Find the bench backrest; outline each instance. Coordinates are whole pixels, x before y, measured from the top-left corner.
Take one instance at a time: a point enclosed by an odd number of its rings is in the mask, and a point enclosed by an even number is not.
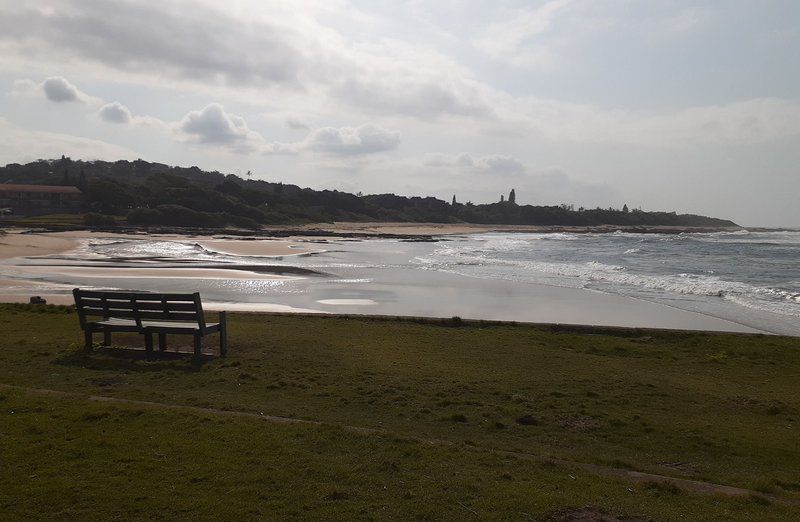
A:
[[[171,321],[184,322],[198,324],[201,330],[205,330],[205,320],[199,293],[183,294],[167,294],[136,292],[101,291],[83,290],[76,288],[73,293],[81,327],[85,328],[87,317],[133,319],[140,328],[142,320]]]

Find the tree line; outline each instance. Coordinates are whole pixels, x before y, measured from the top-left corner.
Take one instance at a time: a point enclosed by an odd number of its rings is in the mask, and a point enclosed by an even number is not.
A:
[[[661,212],[629,211],[627,205],[621,209],[575,209],[570,205],[535,206],[518,204],[515,189],[499,202],[486,204],[458,203],[455,194],[451,202],[431,197],[407,197],[390,194],[363,195],[331,190],[316,190],[295,185],[240,177],[215,171],[204,171],[196,167],[176,167],[142,160],[109,162],[73,160],[64,156],[56,160],[40,160],[26,164],[10,164],[0,168],[0,183],[22,183],[78,186],[84,194],[84,210],[98,215],[124,216],[130,224],[209,227],[234,226],[254,228],[267,224],[291,224],[342,221],[417,222],[579,226],[616,225],[623,226],[727,227],[736,225],[731,221],[696,215]]]

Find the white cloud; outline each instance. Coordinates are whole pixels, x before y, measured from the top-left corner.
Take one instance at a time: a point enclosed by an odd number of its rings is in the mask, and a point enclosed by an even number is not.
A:
[[[434,153],[426,156],[423,161],[424,166],[446,168],[471,170],[476,172],[503,175],[516,175],[525,173],[525,166],[518,160],[511,156],[498,154],[481,156],[476,158],[467,153],[463,153],[453,156],[444,154]]]
[[[506,19],[489,25],[483,33],[475,42],[476,47],[494,59],[508,62],[514,65],[525,67],[549,65],[552,57],[548,48],[535,40],[549,31],[558,15],[576,0],[551,0],[538,7],[523,8],[515,11]]]
[[[58,103],[69,103],[74,102],[85,103],[98,101],[96,99],[83,92],[65,78],[60,76],[53,76],[46,79],[39,84],[30,79],[19,79],[15,80],[12,90],[12,95],[19,96],[32,97],[43,96],[50,101]]]
[[[37,96],[41,94],[40,85],[30,79],[16,79],[13,83],[13,87],[11,92],[12,96],[29,97]]]
[[[211,103],[202,109],[189,112],[175,126],[177,132],[186,140],[194,143],[223,146],[237,152],[251,152],[264,140],[259,134],[250,130],[242,117],[227,113],[219,103]]]
[[[301,141],[284,143],[267,141],[261,134],[250,129],[243,117],[228,113],[220,103],[211,103],[202,109],[189,112],[181,121],[172,124],[175,131],[182,140],[197,144],[220,146],[235,152],[243,153],[260,152],[266,154],[285,154],[316,153],[330,155],[361,155],[377,153],[396,149],[400,142],[400,133],[371,124],[366,124],[356,127],[325,127],[314,129]]]
[[[392,131],[370,124],[365,124],[358,127],[343,127],[339,128],[325,127],[312,131],[303,143],[302,148],[307,150],[337,155],[346,155],[369,154],[396,149],[400,142],[400,132]]]
[[[140,155],[127,148],[102,141],[70,135],[57,133],[25,130],[15,126],[0,117],[0,160],[3,164],[11,162],[27,162],[42,158],[56,158],[63,155],[90,160],[95,159],[114,161],[120,159],[136,159]]]
[[[519,106],[519,114],[525,115],[518,120],[519,128],[535,135],[538,139],[553,142],[628,145],[663,148],[755,144],[800,136],[800,103],[776,99],[755,99],[715,106],[701,106],[649,114],[633,111],[599,109],[591,106],[557,102],[550,100],[529,100]]]
[[[287,117],[284,122],[287,127],[293,130],[306,130],[306,131],[310,129],[310,125],[302,119],[294,117]]]
[[[102,120],[110,123],[125,124],[130,123],[132,119],[132,115],[130,111],[127,107],[116,101],[115,102],[104,104],[98,111],[98,115]]]
[[[266,88],[286,97],[312,93],[321,106],[329,106],[331,101],[367,113],[403,114],[426,119],[446,115],[483,117],[491,114],[491,107],[484,99],[486,88],[453,60],[439,53],[386,39],[375,47],[350,43],[341,34],[317,21],[313,15],[316,7],[275,2],[244,4],[234,11],[204,2],[190,3],[180,0],[166,0],[156,3],[43,0],[43,4],[34,8],[24,4],[10,5],[0,18],[0,43],[21,55],[34,53],[42,60],[57,63],[88,64],[115,71],[129,77],[139,75],[140,82],[149,84],[155,69],[161,76],[207,89],[216,85],[240,91],[249,89],[260,98]]]
[[[51,77],[44,80],[41,86],[44,93],[48,100],[55,102],[84,102],[88,99],[87,95],[79,90],[78,88],[63,77]]]

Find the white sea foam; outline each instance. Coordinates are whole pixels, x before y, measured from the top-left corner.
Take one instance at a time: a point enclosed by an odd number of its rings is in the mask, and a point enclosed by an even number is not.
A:
[[[468,246],[441,245],[429,256],[420,256],[414,260],[421,268],[451,272],[475,277],[508,279],[571,286],[580,286],[627,293],[625,288],[636,289],[689,296],[721,298],[751,308],[787,316],[800,317],[800,293],[786,288],[776,288],[722,279],[716,275],[714,270],[708,269],[699,274],[685,272],[673,274],[656,274],[630,270],[624,266],[595,261],[581,262],[559,262],[531,260],[533,259],[508,256],[509,242],[495,241],[502,249],[494,250],[480,246],[471,250]],[[630,248],[624,254],[640,253],[640,248]],[[741,238],[747,234],[736,234]]]

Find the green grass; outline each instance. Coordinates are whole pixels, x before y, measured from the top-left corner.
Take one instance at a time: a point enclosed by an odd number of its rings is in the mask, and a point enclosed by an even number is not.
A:
[[[66,226],[73,227],[80,226],[84,226],[84,215],[81,213],[69,213],[67,214],[48,214],[33,216],[8,216],[0,222],[7,226],[34,227],[34,226],[45,227],[51,227],[60,228]]]
[[[800,499],[800,440],[797,426],[800,413],[800,340],[776,337],[621,331],[573,333],[526,325],[426,324],[403,320],[233,314],[229,318],[230,357],[199,363],[184,359],[148,362],[107,350],[84,355],[76,315],[68,308],[0,305],[0,384],[65,391],[71,396],[44,395],[19,389],[0,389],[0,436],[0,511],[22,519],[56,513],[63,518],[166,517],[430,518],[527,518],[588,505],[614,514],[668,519],[792,519],[799,509],[770,502],[689,493],[670,485],[640,484],[593,475],[548,459],[599,464],[748,488],[791,499]],[[321,421],[324,425],[287,425],[211,412],[86,401],[87,394]],[[344,426],[376,428],[383,434],[354,434]],[[521,452],[542,457],[532,460],[492,450]],[[135,336],[120,341],[142,343]]]

